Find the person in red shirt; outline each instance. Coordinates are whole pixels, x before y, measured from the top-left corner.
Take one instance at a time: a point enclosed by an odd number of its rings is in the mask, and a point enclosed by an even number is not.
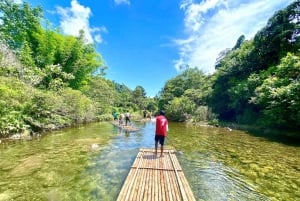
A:
[[[165,112],[163,111],[161,111],[159,116],[156,117],[156,122],[155,139],[155,155],[157,155],[158,142],[160,143],[161,147],[161,153],[160,155],[162,158],[163,154],[163,148],[166,135],[167,137],[168,127],[168,121],[166,117],[165,116]]]

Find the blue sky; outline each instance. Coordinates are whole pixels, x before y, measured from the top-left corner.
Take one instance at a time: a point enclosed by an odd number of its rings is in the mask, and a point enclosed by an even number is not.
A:
[[[267,21],[275,12],[288,6],[292,0],[188,0],[77,0],[27,0],[33,6],[41,5],[44,10],[44,16],[52,23],[53,27],[59,27],[64,34],[78,35],[80,28],[86,32],[86,41],[95,43],[98,51],[102,56],[108,68],[106,78],[127,86],[132,89],[139,85],[145,89],[148,96],[154,97],[161,89],[166,81],[178,75],[180,65],[188,65],[192,67],[198,67],[206,73],[213,73],[215,60],[220,52],[227,48],[232,48],[239,36],[245,35],[246,39],[251,39],[257,31],[266,25]],[[19,4],[22,0],[16,0]]]

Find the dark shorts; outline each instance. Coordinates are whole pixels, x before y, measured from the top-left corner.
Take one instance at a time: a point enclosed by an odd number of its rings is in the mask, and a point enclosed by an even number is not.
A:
[[[158,140],[160,144],[163,145],[164,145],[165,137],[166,136],[163,136],[155,135],[155,142],[158,142]]]

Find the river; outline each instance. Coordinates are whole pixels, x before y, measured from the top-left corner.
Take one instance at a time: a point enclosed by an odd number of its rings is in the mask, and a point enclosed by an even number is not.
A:
[[[135,123],[141,130],[134,132],[125,132],[109,123],[104,123],[94,123],[52,132],[33,140],[19,140],[10,142],[5,141],[0,144],[0,201],[32,201],[37,200],[58,201],[91,200],[115,201],[123,183],[139,149],[143,147],[154,147],[153,136],[155,126],[152,122],[140,123]],[[210,201],[243,201],[264,200],[279,201],[300,200],[300,150],[299,143],[278,138],[263,137],[263,135],[251,134],[241,131],[222,128],[199,127],[191,126],[181,123],[169,123],[170,132],[166,141],[166,146],[176,148],[177,156],[197,200]]]

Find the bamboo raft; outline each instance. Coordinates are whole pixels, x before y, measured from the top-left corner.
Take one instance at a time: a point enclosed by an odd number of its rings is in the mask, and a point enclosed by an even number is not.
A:
[[[121,125],[120,126],[118,122],[112,122],[113,125],[117,127],[126,131],[137,131],[140,129],[132,125],[127,125],[127,126],[123,124]]]
[[[181,167],[176,157],[174,150],[164,150],[164,157],[155,157],[153,149],[140,149],[140,150],[130,170],[121,190],[117,199],[117,201],[140,201],[144,200],[151,201],[195,201],[193,193],[185,177]]]

